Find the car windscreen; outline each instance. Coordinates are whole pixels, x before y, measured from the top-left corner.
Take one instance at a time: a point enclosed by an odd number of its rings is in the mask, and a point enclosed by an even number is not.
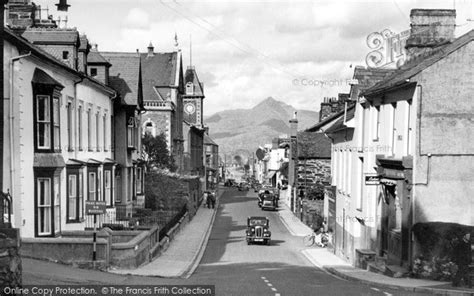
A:
[[[266,219],[252,219],[249,221],[249,225],[252,226],[265,226],[266,224]]]

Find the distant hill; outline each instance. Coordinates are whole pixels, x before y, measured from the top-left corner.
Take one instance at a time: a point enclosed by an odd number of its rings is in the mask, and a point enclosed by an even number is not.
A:
[[[311,126],[318,122],[320,113],[307,110],[298,110],[287,104],[269,97],[250,109],[225,110],[204,118],[205,125],[209,126],[210,135],[219,146],[221,154],[240,154],[245,157],[245,151],[255,152],[258,147],[271,142],[273,138],[289,134],[289,120],[292,118],[295,111],[297,112],[298,124],[298,130],[302,130]]]

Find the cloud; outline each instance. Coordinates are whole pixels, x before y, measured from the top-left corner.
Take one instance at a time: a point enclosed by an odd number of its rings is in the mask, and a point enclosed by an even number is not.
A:
[[[147,12],[140,8],[132,8],[127,15],[125,19],[125,25],[127,29],[140,29],[145,30],[149,29],[150,23],[150,18]]]

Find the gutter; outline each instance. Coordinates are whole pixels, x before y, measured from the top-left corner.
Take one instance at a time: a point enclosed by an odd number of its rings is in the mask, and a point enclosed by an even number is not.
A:
[[[31,56],[31,51],[27,54],[21,55],[11,58],[9,63],[10,71],[10,91],[9,114],[9,120],[10,154],[10,194],[13,200],[14,192],[14,180],[15,170],[14,159],[15,153],[13,153],[14,149],[13,136],[14,119],[13,110],[13,106],[14,84],[14,63],[19,60],[26,57]]]

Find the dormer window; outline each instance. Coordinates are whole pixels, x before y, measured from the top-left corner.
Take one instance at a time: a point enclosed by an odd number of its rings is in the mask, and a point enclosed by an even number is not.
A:
[[[194,86],[192,82],[188,82],[186,85],[186,95],[193,95],[194,93]]]
[[[98,76],[97,75],[97,68],[91,68],[90,75],[92,77]]]

